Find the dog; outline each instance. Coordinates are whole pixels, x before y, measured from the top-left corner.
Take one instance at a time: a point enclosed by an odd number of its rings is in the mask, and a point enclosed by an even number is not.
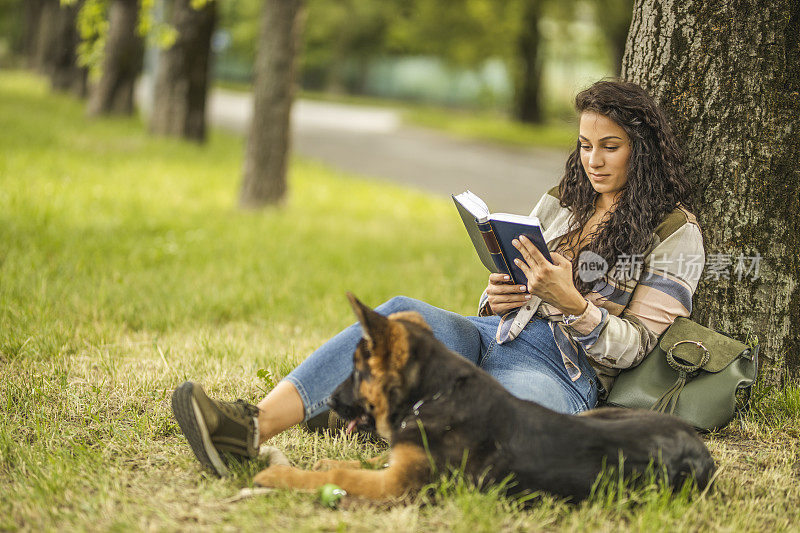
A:
[[[347,293],[364,334],[353,355],[354,371],[333,393],[329,406],[349,422],[348,429],[374,430],[390,443],[388,464],[373,470],[356,461],[320,461],[311,472],[283,464],[270,466],[253,477],[256,485],[283,488],[313,489],[332,482],[356,497],[380,500],[396,498],[416,492],[449,468],[463,468],[466,476],[478,484],[496,483],[513,476],[507,491],[512,494],[543,491],[574,502],[587,498],[604,467],[621,469],[626,479],[640,478],[650,467],[672,488],[679,488],[691,477],[701,490],[709,484],[716,468],[708,450],[691,427],[675,417],[650,411],[604,408],[587,411],[578,416],[559,414],[535,403],[516,398],[486,372],[450,350],[434,337],[428,324],[417,312],[400,312],[384,317]],[[373,466],[382,465],[382,457],[373,459]]]

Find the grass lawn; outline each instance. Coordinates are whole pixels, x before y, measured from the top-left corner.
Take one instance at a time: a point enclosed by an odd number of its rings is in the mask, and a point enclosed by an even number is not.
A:
[[[228,502],[263,464],[240,467],[231,479],[215,479],[200,470],[170,413],[171,390],[186,379],[201,380],[214,396],[258,401],[269,387],[314,348],[353,319],[343,293],[348,289],[373,306],[396,294],[407,294],[462,313],[472,313],[486,278],[449,201],[340,173],[300,158],[292,159],[290,194],[285,206],[248,213],[235,208],[241,166],[242,140],[214,131],[207,146],[149,137],[139,119],[86,119],[81,102],[49,94],[44,82],[23,72],[0,72],[0,530],[258,529],[393,531],[663,530],[796,530],[800,492],[800,396],[797,389],[761,391],[754,411],[706,440],[721,468],[715,490],[701,496],[671,498],[657,489],[605,494],[575,507],[545,496],[526,511],[494,490],[481,494],[455,479],[437,482],[425,497],[388,508],[353,506],[340,510],[325,510],[312,495],[287,491],[236,503]],[[320,458],[353,458],[373,455],[376,446],[344,435],[318,436],[294,429],[272,440],[297,464],[307,467]]]

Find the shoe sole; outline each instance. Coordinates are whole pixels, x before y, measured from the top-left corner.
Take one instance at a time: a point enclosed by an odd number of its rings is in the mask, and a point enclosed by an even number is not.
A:
[[[202,465],[211,470],[220,477],[228,476],[228,470],[213,444],[199,408],[193,396],[193,383],[185,382],[172,393],[172,411],[195,456]]]

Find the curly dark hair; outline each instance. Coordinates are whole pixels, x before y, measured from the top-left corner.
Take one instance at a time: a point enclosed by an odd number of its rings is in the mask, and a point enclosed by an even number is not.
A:
[[[599,81],[576,95],[575,108],[579,116],[585,112],[593,112],[606,116],[624,129],[630,139],[631,147],[626,184],[616,201],[614,209],[589,236],[589,243],[580,250],[571,250],[573,258],[573,276],[577,290],[584,295],[592,289],[593,283],[583,281],[578,275],[578,253],[587,250],[599,254],[612,268],[621,254],[643,254],[651,242],[653,232],[660,222],[679,204],[691,211],[692,188],[683,171],[683,155],[664,114],[646,91],[634,83],[608,79]],[[598,195],[585,172],[580,157],[580,140],[566,162],[565,173],[559,184],[560,206],[570,208],[573,214],[568,236],[584,227],[594,212],[595,202]]]

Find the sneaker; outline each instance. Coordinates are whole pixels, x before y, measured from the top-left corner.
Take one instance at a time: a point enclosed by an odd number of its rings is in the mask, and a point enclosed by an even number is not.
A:
[[[347,422],[339,417],[332,409],[328,411],[325,411],[306,421],[301,424],[301,427],[311,432],[321,433],[327,430],[337,430],[346,428]]]
[[[259,447],[258,408],[242,400],[227,402],[210,399],[199,384],[187,381],[174,390],[172,397],[172,412],[199,462],[221,477],[227,476],[228,469],[222,452],[233,454],[241,458],[250,459],[257,457]]]

